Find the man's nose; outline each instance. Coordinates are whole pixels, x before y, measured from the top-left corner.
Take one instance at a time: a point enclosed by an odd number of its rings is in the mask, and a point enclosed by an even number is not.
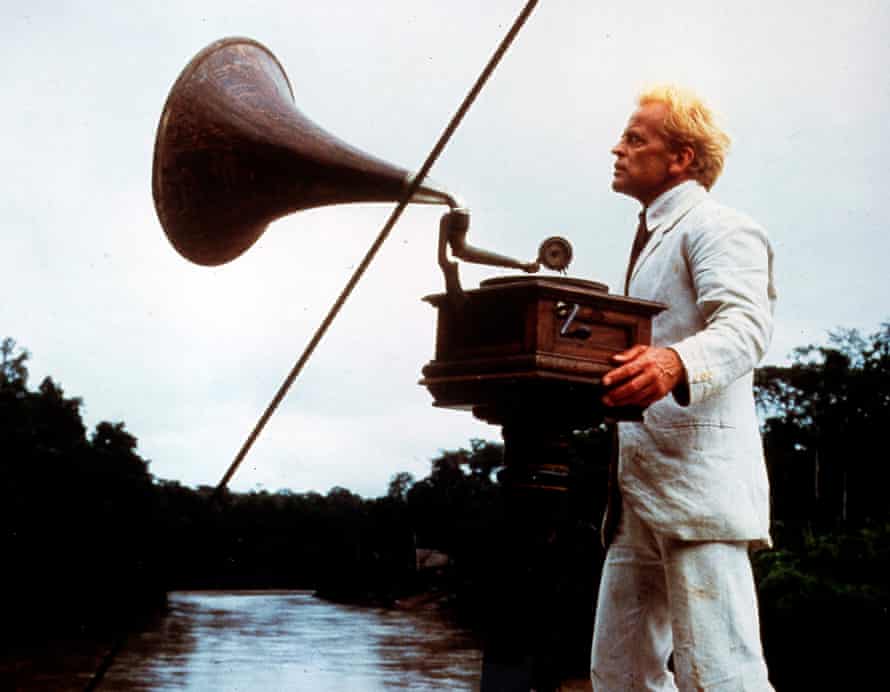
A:
[[[623,149],[620,142],[614,145],[611,150],[612,154],[619,157],[623,155]]]

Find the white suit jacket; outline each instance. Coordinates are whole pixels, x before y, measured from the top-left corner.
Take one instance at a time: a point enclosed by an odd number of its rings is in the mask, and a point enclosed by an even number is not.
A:
[[[647,210],[647,226],[652,234],[630,277],[629,296],[664,302],[670,307],[653,320],[653,345],[674,348],[685,366],[686,380],[673,393],[646,409],[642,423],[619,423],[618,485],[623,498],[642,519],[661,534],[685,540],[750,541],[756,547],[769,546],[769,488],[753,395],[753,369],[766,351],[771,335],[775,292],[772,275],[773,254],[765,231],[751,219],[712,200],[706,190],[697,182],[687,181],[663,193]]]

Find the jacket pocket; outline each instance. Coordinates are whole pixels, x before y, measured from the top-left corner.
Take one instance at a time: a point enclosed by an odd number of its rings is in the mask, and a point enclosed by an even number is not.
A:
[[[730,454],[737,435],[737,427],[718,421],[689,421],[650,429],[650,435],[655,447],[654,454],[674,458],[693,458],[702,455],[711,455],[718,458]]]

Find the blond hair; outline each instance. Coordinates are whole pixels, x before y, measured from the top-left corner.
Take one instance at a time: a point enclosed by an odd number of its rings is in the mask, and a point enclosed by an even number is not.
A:
[[[638,95],[638,104],[642,106],[653,102],[662,103],[668,108],[663,125],[666,136],[676,145],[690,145],[696,154],[689,168],[692,177],[708,189],[713,186],[723,169],[724,161],[730,145],[730,137],[716,124],[716,117],[712,110],[692,91],[672,84],[658,84],[646,88]]]

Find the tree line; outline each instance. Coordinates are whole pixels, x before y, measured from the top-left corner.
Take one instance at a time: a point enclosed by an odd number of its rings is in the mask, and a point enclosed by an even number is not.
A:
[[[27,352],[7,338],[0,346],[0,536],[8,608],[0,626],[0,643],[38,641],[49,636],[100,636],[108,630],[136,625],[140,618],[161,608],[168,590],[188,588],[303,588],[328,598],[386,605],[433,598],[472,627],[495,590],[492,546],[503,529],[503,496],[497,473],[503,463],[502,445],[473,439],[467,447],[440,452],[424,479],[396,472],[385,496],[365,499],[339,486],[324,494],[288,491],[214,494],[211,487],[192,488],[154,477],[137,450],[137,439],[122,422],[101,422],[87,432],[81,416],[81,399],[69,396],[50,376],[30,389]],[[756,373],[755,392],[762,417],[765,448],[772,486],[774,549],[754,555],[768,663],[777,689],[821,689],[831,673],[854,675],[871,669],[890,625],[890,515],[884,432],[890,428],[890,326],[889,322],[871,335],[838,330],[826,345],[798,348],[789,366],[765,366]],[[585,674],[597,579],[603,555],[597,529],[605,501],[611,431],[602,426],[576,433],[572,442],[572,495],[564,551],[572,568],[559,573],[567,637],[566,664],[574,675]]]

